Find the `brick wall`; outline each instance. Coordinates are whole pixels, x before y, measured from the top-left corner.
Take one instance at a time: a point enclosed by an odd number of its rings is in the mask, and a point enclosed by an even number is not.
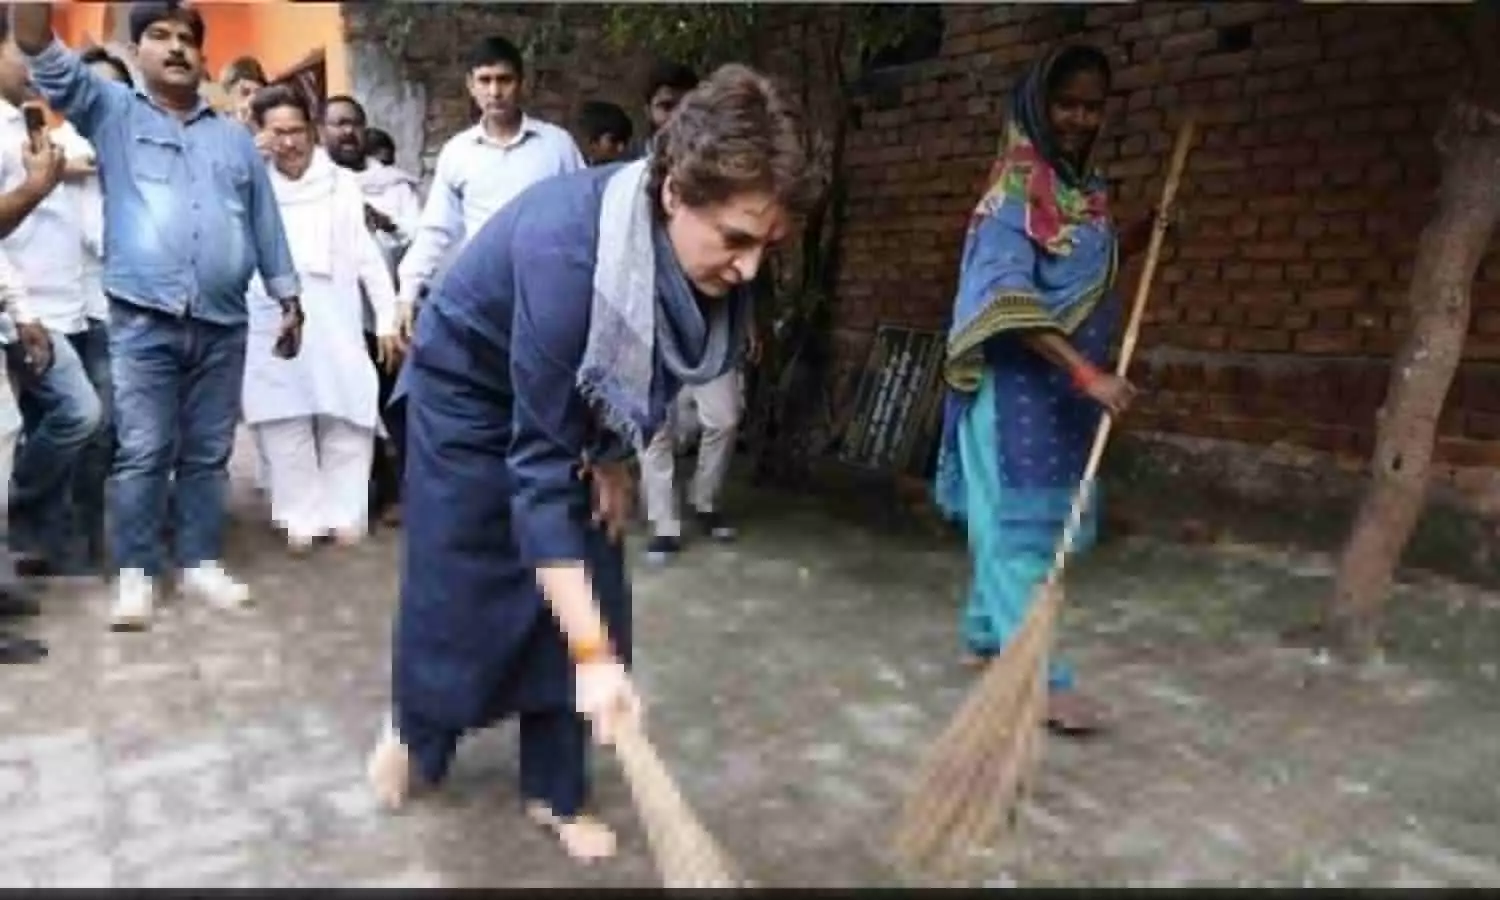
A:
[[[1405,289],[1420,228],[1427,215],[1440,164],[1430,138],[1457,77],[1460,54],[1433,10],[1407,6],[1151,3],[1091,7],[1071,35],[1065,9],[1014,5],[945,7],[945,36],[940,57],[874,76],[849,153],[851,210],[840,296],[842,338],[854,361],[877,322],[945,327],[964,225],[1000,136],[1004,96],[1016,73],[1045,47],[1064,37],[1092,41],[1116,60],[1116,93],[1102,159],[1116,186],[1116,211],[1133,216],[1156,201],[1177,118],[1191,105],[1199,110],[1200,136],[1180,198],[1191,219],[1167,249],[1146,323],[1136,376],[1150,392],[1130,425],[1136,430],[1327,451],[1350,465],[1367,458],[1392,350],[1406,321]],[[1466,477],[1451,467],[1500,465],[1500,259],[1491,255],[1482,269],[1464,365],[1442,421],[1438,458],[1448,479]],[[1127,271],[1120,284],[1129,297],[1136,278]]]
[[[1015,4],[944,6],[944,39],[939,57],[871,75],[846,160],[850,197],[838,327],[843,369],[859,365],[877,322],[942,328],[949,314],[963,229],[999,139],[1005,95],[1015,75],[1044,48],[1063,38],[1094,42],[1116,61],[1116,92],[1102,154],[1121,219],[1141,213],[1159,196],[1166,156],[1179,116],[1190,106],[1199,110],[1200,136],[1180,198],[1190,220],[1165,250],[1134,374],[1149,392],[1129,423],[1135,433],[1245,444],[1299,466],[1321,459],[1356,468],[1367,458],[1391,353],[1405,324],[1405,288],[1420,227],[1427,217],[1440,163],[1431,141],[1462,57],[1438,16],[1453,12],[1409,5],[1150,2],[1087,7],[1081,16],[1067,7]],[[1490,256],[1480,275],[1465,360],[1441,424],[1440,478],[1500,496],[1500,257]],[[468,124],[461,55],[480,34],[501,33],[520,41],[549,13],[547,6],[421,4],[421,24],[401,66],[426,89],[425,155],[428,168],[443,140]],[[564,10],[572,46],[566,56],[531,61],[542,83],[529,106],[543,117],[568,125],[580,100],[613,99],[639,120],[644,55],[624,59],[602,42],[602,7],[574,6]],[[351,40],[371,40],[357,14],[349,16]],[[772,56],[768,66],[789,75],[798,68]],[[1135,273],[1127,268],[1120,290],[1132,294]]]

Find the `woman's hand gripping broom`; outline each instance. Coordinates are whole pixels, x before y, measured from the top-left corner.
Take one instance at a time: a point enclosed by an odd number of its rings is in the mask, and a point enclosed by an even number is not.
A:
[[[1091,495],[1112,424],[1111,415],[1104,413],[1050,571],[1019,632],[992,661],[944,733],[930,749],[903,810],[894,839],[895,854],[905,865],[949,867],[992,835],[1001,822],[1013,829],[1041,751],[1042,723],[1047,701],[1047,665],[1057,611],[1062,599],[1061,576]],[[1131,361],[1168,223],[1194,133],[1194,123],[1189,118],[1178,131],[1143,270],[1119,356],[1117,373],[1123,377]]]

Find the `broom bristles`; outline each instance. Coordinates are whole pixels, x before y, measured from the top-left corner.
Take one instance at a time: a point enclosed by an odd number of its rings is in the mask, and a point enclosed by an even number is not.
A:
[[[1022,752],[1029,741],[1039,741],[1046,694],[1045,657],[1052,630],[1052,611],[1060,600],[1060,588],[1053,586],[1037,602],[1017,635],[986,667],[981,680],[924,759],[898,825],[893,848],[904,865],[948,867],[992,834],[1019,799],[1035,751]]]
[[[627,727],[615,738],[614,747],[646,833],[656,866],[665,888],[737,888],[750,886],[739,874],[738,868],[698,819],[680,792],[658,754],[639,727]]]

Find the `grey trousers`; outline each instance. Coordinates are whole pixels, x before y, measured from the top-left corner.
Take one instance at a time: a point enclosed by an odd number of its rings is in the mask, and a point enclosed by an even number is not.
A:
[[[742,408],[739,371],[732,371],[709,383],[683,389],[683,394],[695,404],[701,429],[697,464],[688,500],[696,512],[713,512],[732,459]],[[656,536],[681,537],[682,528],[675,477],[675,445],[682,403],[673,403],[668,419],[641,456],[641,474],[643,499],[647,517]]]

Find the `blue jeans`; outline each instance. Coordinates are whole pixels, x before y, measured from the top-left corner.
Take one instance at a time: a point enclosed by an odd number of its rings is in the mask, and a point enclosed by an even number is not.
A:
[[[220,326],[139,307],[112,298],[109,343],[114,389],[115,420],[118,443],[109,489],[114,565],[158,575],[163,569],[162,539],[170,490],[174,565],[185,569],[220,558],[228,483],[227,468],[238,418],[247,333],[244,326]]]
[[[19,389],[18,401],[24,424],[23,441],[16,452],[10,501],[12,550],[38,555],[59,566],[68,565],[73,533],[72,485],[77,464],[99,428],[102,404],[71,341],[61,334],[52,333],[52,366],[40,377],[19,366],[13,366],[9,373]]]
[[[68,336],[99,399],[101,408],[99,425],[93,438],[84,449],[76,465],[72,493],[77,543],[76,558],[89,570],[96,570],[105,560],[105,487],[114,455],[115,435],[113,424],[113,394],[107,326],[103,321],[90,320],[88,331]]]

